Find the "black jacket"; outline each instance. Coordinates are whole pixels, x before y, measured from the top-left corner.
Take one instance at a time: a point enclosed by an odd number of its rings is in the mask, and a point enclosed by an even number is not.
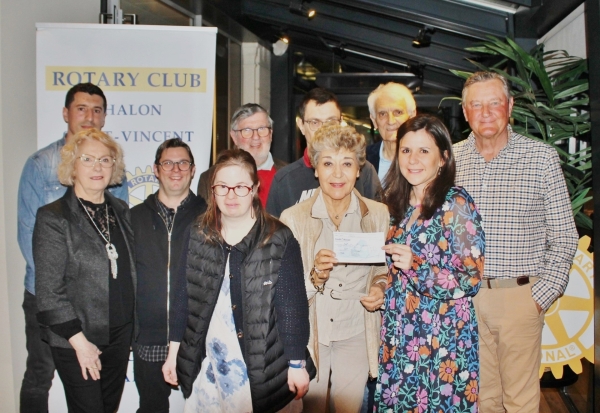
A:
[[[183,205],[178,207],[174,218],[170,242],[166,224],[160,215],[156,201],[156,194],[152,194],[142,203],[131,209],[131,220],[135,238],[135,243],[137,278],[137,315],[139,326],[136,342],[140,345],[168,345],[168,321],[171,317],[167,313],[167,304],[172,302],[173,298],[171,288],[172,281],[178,272],[183,240],[190,225],[206,208],[206,204],[202,198],[192,194],[192,198]],[[171,292],[167,298],[167,291]]]
[[[366,151],[366,157],[367,161],[371,163],[376,170],[378,172],[379,172],[379,168],[380,154],[381,146],[383,141],[379,141],[379,142],[374,143],[367,146]]]
[[[48,326],[59,325],[79,318],[85,336],[91,342],[98,346],[109,344],[109,262],[105,245],[88,219],[79,204],[73,188],[69,187],[63,197],[39,209],[37,214],[33,237],[33,252],[36,271],[36,298],[39,311],[37,316],[42,328],[42,338],[54,347],[72,348],[67,340],[51,331]],[[135,259],[133,247],[133,233],[130,223],[130,212],[127,204],[105,190],[104,196],[113,209],[128,250],[134,292],[136,284]]]
[[[275,309],[275,288],[278,281],[280,265],[288,242],[295,241],[290,230],[278,221],[278,228],[265,245],[259,247],[264,234],[258,221],[245,238],[236,246],[245,256],[241,266],[241,278],[243,317],[242,337],[244,341],[243,354],[248,373],[254,411],[263,413],[279,411],[295,397],[289,390],[287,382],[288,359],[284,354],[284,347],[277,328],[277,313]],[[185,397],[189,397],[194,383],[206,354],[206,336],[224,276],[225,254],[222,245],[205,242],[205,233],[196,226],[191,228],[187,261],[188,322],[177,358],[177,372],[180,385]],[[309,331],[307,327],[301,344],[307,361],[307,369],[311,378],[315,376],[316,371],[305,347],[308,342]],[[308,326],[308,304],[306,300],[306,291],[299,292],[303,296],[300,302],[306,305],[304,312]]]

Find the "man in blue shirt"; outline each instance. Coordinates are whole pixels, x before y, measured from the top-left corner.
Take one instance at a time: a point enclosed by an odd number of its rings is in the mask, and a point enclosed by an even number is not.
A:
[[[37,308],[35,296],[35,271],[32,253],[32,235],[38,208],[50,203],[63,196],[67,188],[61,185],[57,176],[57,169],[61,159],[60,152],[63,146],[80,131],[91,128],[101,129],[104,125],[106,114],[106,99],[102,90],[91,83],[84,83],[73,86],[67,93],[62,117],[68,126],[67,131],[62,138],[31,155],[26,162],[20,179],[18,195],[18,242],[26,263],[25,287],[23,307],[25,315],[27,356],[26,368],[20,392],[20,412],[48,412],[48,394],[54,375],[54,365],[49,345],[41,340],[39,325],[36,318]],[[126,183],[109,189],[115,196],[128,202],[128,189]]]

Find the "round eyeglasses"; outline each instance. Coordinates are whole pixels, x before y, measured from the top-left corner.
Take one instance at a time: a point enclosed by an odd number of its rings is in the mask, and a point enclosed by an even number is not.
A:
[[[252,187],[242,185],[238,185],[233,187],[225,186],[227,185],[218,184],[211,187],[214,195],[220,196],[224,196],[228,195],[231,190],[233,190],[235,195],[240,197],[244,197],[248,195],[252,191]]]
[[[309,128],[313,131],[317,130],[322,126],[340,125],[341,121],[340,119],[329,119],[324,121],[313,119],[311,120],[303,120],[303,123],[307,124]]]
[[[79,158],[83,166],[88,167],[94,167],[96,163],[99,163],[102,168],[110,168],[114,165],[116,161],[114,158],[107,156],[100,158],[96,158],[92,156],[88,155],[82,154]]]
[[[238,132],[239,132],[244,139],[249,139],[253,137],[255,130],[257,134],[261,138],[269,136],[270,133],[272,128],[270,127],[260,127],[255,129],[251,128],[246,128],[235,130],[233,131]]]
[[[193,164],[190,161],[184,160],[176,162],[167,160],[162,162],[156,163],[161,166],[163,170],[168,171],[170,171],[174,169],[175,165],[177,165],[180,171],[188,171]]]

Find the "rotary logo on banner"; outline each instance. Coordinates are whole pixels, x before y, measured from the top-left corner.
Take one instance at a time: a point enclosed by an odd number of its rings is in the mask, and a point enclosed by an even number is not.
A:
[[[581,359],[586,358],[589,362],[594,363],[594,338],[593,301],[594,297],[593,284],[593,255],[587,251],[591,241],[587,235],[580,239],[577,251],[570,272],[568,285],[562,297],[557,300],[547,311],[545,317],[545,324],[542,335],[542,359],[540,373],[540,377],[546,369],[550,369],[555,378],[562,378],[564,365],[569,365],[572,370],[578,374],[582,372]]]

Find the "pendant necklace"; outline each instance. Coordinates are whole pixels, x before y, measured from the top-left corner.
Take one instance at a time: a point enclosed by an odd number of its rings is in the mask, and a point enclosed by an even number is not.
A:
[[[82,206],[87,215],[94,226],[106,243],[105,247],[106,247],[107,254],[111,264],[111,271],[113,279],[117,279],[117,273],[118,269],[117,266],[117,262],[118,254],[114,245],[110,241],[110,230],[108,212],[108,204],[105,205],[106,209],[107,230],[108,236],[108,240],[104,235],[98,227],[87,210],[81,199],[77,198]]]

